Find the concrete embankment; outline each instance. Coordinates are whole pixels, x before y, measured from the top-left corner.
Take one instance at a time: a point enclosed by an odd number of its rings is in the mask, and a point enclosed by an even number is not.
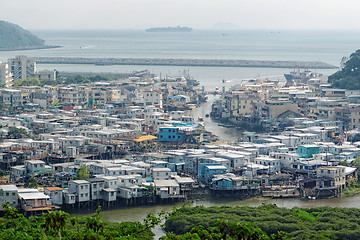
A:
[[[171,59],[149,58],[82,58],[60,57],[33,57],[32,59],[38,63],[47,64],[84,64],[107,65],[148,65],[171,66],[193,66],[216,67],[252,67],[275,68],[298,68],[321,69],[330,69],[337,68],[336,66],[322,62],[306,61],[281,61],[247,60],[239,60],[195,59]]]

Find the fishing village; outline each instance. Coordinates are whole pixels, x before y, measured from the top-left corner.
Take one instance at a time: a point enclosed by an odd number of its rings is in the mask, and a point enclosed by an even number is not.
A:
[[[139,205],[170,203],[201,197],[243,199],[254,196],[277,198],[301,198],[305,200],[323,198],[339,197],[357,181],[357,167],[360,163],[357,159],[360,155],[360,91],[331,88],[327,78],[319,74],[314,75],[308,70],[293,71],[285,82],[262,79],[253,79],[225,88],[219,79],[219,89],[205,89],[185,71],[181,76],[157,76],[147,71],[136,72],[120,79],[104,79],[100,76],[83,77],[69,74],[65,77],[56,71],[36,71],[36,62],[32,59],[22,55],[1,64],[0,115],[0,165],[1,169],[0,204],[8,204],[19,209],[26,216],[40,214],[52,209],[72,210],[125,207]],[[206,120],[210,118],[217,123],[219,128],[233,128],[241,131],[237,141],[222,140],[207,129]],[[211,98],[214,102],[206,114],[194,117],[193,112]]]

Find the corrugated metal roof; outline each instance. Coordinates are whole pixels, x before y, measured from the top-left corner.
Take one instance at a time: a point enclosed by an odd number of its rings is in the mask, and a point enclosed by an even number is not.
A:
[[[36,193],[19,193],[19,197],[25,200],[38,199],[50,199],[50,197],[49,196],[44,194],[45,193],[38,192]]]

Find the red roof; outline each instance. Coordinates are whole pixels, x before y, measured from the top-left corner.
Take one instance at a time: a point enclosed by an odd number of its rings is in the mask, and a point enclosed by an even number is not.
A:
[[[47,187],[43,189],[45,189],[51,191],[62,190],[62,188],[58,187]]]

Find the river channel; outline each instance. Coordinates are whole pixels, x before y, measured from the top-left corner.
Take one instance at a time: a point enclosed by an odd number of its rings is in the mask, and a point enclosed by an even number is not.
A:
[[[264,204],[275,204],[279,207],[284,207],[288,208],[299,207],[307,208],[312,207],[326,206],[331,207],[349,207],[360,208],[360,194],[349,197],[341,197],[329,199],[308,200],[294,199],[282,199],[260,198],[258,197],[245,200],[229,199],[218,199],[196,200],[190,205],[194,206],[198,206],[202,205],[207,207],[212,206],[226,205],[229,206],[250,206],[255,207]],[[143,206],[123,208],[102,211],[101,215],[103,219],[111,222],[134,221],[142,221],[149,213],[156,214],[160,213],[162,211],[171,211],[177,205],[153,205],[151,206]],[[230,128],[220,127],[215,121],[214,123],[210,117],[206,118],[204,114],[209,114],[211,110],[211,103],[218,97],[213,95],[209,95],[208,101],[200,106],[200,107],[193,110],[193,114],[194,118],[203,117],[204,119],[206,130],[210,131],[219,137],[223,142],[228,143],[237,141],[242,135],[241,131]],[[156,239],[157,239],[165,234],[160,227],[158,227],[153,230]]]
[[[214,100],[215,100],[220,96],[218,95],[208,95],[208,101],[202,104],[197,108],[192,110],[192,114],[195,120],[201,117],[204,119],[205,129],[210,132],[211,132],[219,138],[222,142],[226,143],[230,143],[238,141],[242,136],[242,132],[233,128],[231,128],[220,126],[209,117],[204,117],[207,115],[205,114],[210,114],[211,110],[211,106]]]

